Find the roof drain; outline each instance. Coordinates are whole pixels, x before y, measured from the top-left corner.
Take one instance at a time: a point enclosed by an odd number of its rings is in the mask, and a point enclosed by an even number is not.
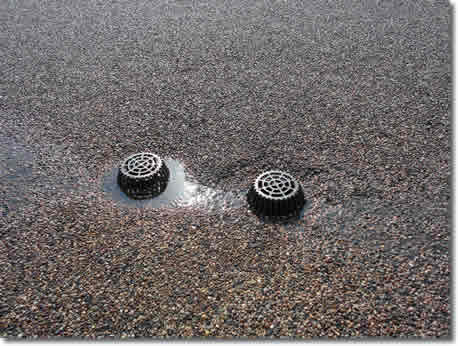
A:
[[[128,156],[120,165],[117,179],[121,190],[129,197],[135,199],[146,199],[153,198],[161,194],[165,189],[169,180],[170,173],[169,170],[163,161],[158,155],[148,152],[141,152]]]
[[[305,203],[304,195],[301,184],[289,174],[285,172],[277,170],[272,170],[263,173],[258,176],[248,192],[247,196],[247,200],[250,207],[258,216],[263,216],[275,219],[281,219],[287,217],[295,216],[299,214]]]

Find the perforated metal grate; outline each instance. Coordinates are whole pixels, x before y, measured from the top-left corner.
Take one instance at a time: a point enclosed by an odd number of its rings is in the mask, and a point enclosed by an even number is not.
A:
[[[274,170],[265,172],[258,176],[249,191],[247,197],[248,203],[250,207],[256,214],[272,217],[288,216],[296,214],[301,210],[305,203],[304,195],[301,185],[288,173],[277,170]]]
[[[122,191],[132,198],[137,199],[143,199],[152,198],[157,196],[164,191],[167,185],[170,173],[163,161],[158,155],[147,152],[141,152],[129,156],[121,163],[118,176],[118,183]]]

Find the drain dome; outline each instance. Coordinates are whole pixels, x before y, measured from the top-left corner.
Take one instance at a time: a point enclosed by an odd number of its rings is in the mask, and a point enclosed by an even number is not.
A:
[[[121,189],[125,194],[134,199],[146,199],[156,197],[164,191],[168,182],[170,173],[169,170],[161,158],[155,154],[147,152],[141,152],[129,156],[120,165],[118,176],[118,183]]]
[[[258,215],[273,217],[281,217],[297,215],[305,204],[304,194],[301,186],[298,181],[289,174],[278,170],[273,170],[265,172],[258,176],[248,192],[247,199],[250,208]]]

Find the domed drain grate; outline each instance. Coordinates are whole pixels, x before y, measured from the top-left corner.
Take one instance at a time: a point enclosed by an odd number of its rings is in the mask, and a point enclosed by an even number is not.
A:
[[[276,170],[265,172],[258,176],[249,191],[247,196],[247,200],[250,208],[254,210],[256,214],[260,214],[264,216],[275,217],[291,216],[299,213],[305,203],[303,191],[301,186],[290,174]]]
[[[118,175],[118,183],[122,191],[131,198],[138,199],[146,199],[156,197],[164,191],[168,182],[170,173],[167,167],[161,158],[155,154],[147,152],[140,152],[132,155],[128,157],[121,163]]]

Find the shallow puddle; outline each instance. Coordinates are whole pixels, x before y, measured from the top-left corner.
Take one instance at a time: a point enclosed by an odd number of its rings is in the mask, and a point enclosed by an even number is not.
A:
[[[5,181],[12,182],[21,178],[31,176],[32,174],[31,166],[34,161],[34,158],[31,152],[22,144],[11,138],[0,136],[0,178]]]
[[[240,190],[226,191],[219,189],[211,188],[199,183],[194,177],[187,173],[183,164],[176,160],[165,157],[164,161],[170,172],[169,181],[165,190],[157,197],[144,200],[136,200],[129,197],[121,190],[117,182],[119,166],[112,167],[103,177],[102,189],[106,197],[123,206],[137,208],[196,208],[204,210],[211,215],[219,214],[223,217],[224,212],[231,209],[248,208],[248,204],[246,200],[247,190]],[[6,141],[5,138],[0,138],[0,146],[4,149],[0,154],[0,175],[3,180],[12,183],[21,179],[34,177],[35,187],[42,184],[35,184],[41,181],[43,177],[33,174],[31,166],[34,161],[32,153],[15,141],[11,140]],[[266,223],[282,223],[293,229],[302,226],[300,221],[303,221],[312,205],[308,200],[298,216],[288,219],[279,221],[260,217],[259,221]],[[8,198],[0,204],[0,215],[6,216],[14,205],[13,201]],[[53,186],[68,189],[81,188],[76,183],[64,185],[62,181],[53,181]],[[18,197],[22,195],[21,191],[17,191]]]
[[[115,167],[108,172],[104,177],[103,182],[103,191],[113,200],[125,206],[141,208],[154,208],[167,207],[171,208],[192,207],[206,209],[211,213],[215,213],[220,212],[228,208],[239,208],[246,204],[246,191],[241,191],[237,192],[231,191],[224,191],[210,188],[196,182],[194,178],[185,172],[185,168],[179,161],[165,157],[164,161],[170,172],[169,180],[166,189],[158,196],[154,198],[145,200],[136,200],[129,197],[121,190],[117,182],[118,172],[119,168]]]
[[[225,191],[208,187],[197,182],[191,175],[187,173],[183,164],[176,160],[165,157],[164,161],[169,169],[170,174],[169,181],[165,190],[158,196],[154,198],[145,200],[136,200],[129,197],[121,190],[117,182],[119,167],[114,167],[104,176],[103,185],[103,190],[108,197],[123,206],[138,208],[196,208],[201,209],[210,215],[219,215],[224,223],[229,224],[239,223],[241,215],[238,213],[228,213],[225,211],[241,208],[248,208],[248,204],[246,198],[248,190],[229,191]],[[312,201],[306,200],[305,204],[298,215],[283,220],[265,218],[253,215],[260,223],[267,223],[282,224],[290,230],[297,231],[304,228],[304,222],[313,206]]]

